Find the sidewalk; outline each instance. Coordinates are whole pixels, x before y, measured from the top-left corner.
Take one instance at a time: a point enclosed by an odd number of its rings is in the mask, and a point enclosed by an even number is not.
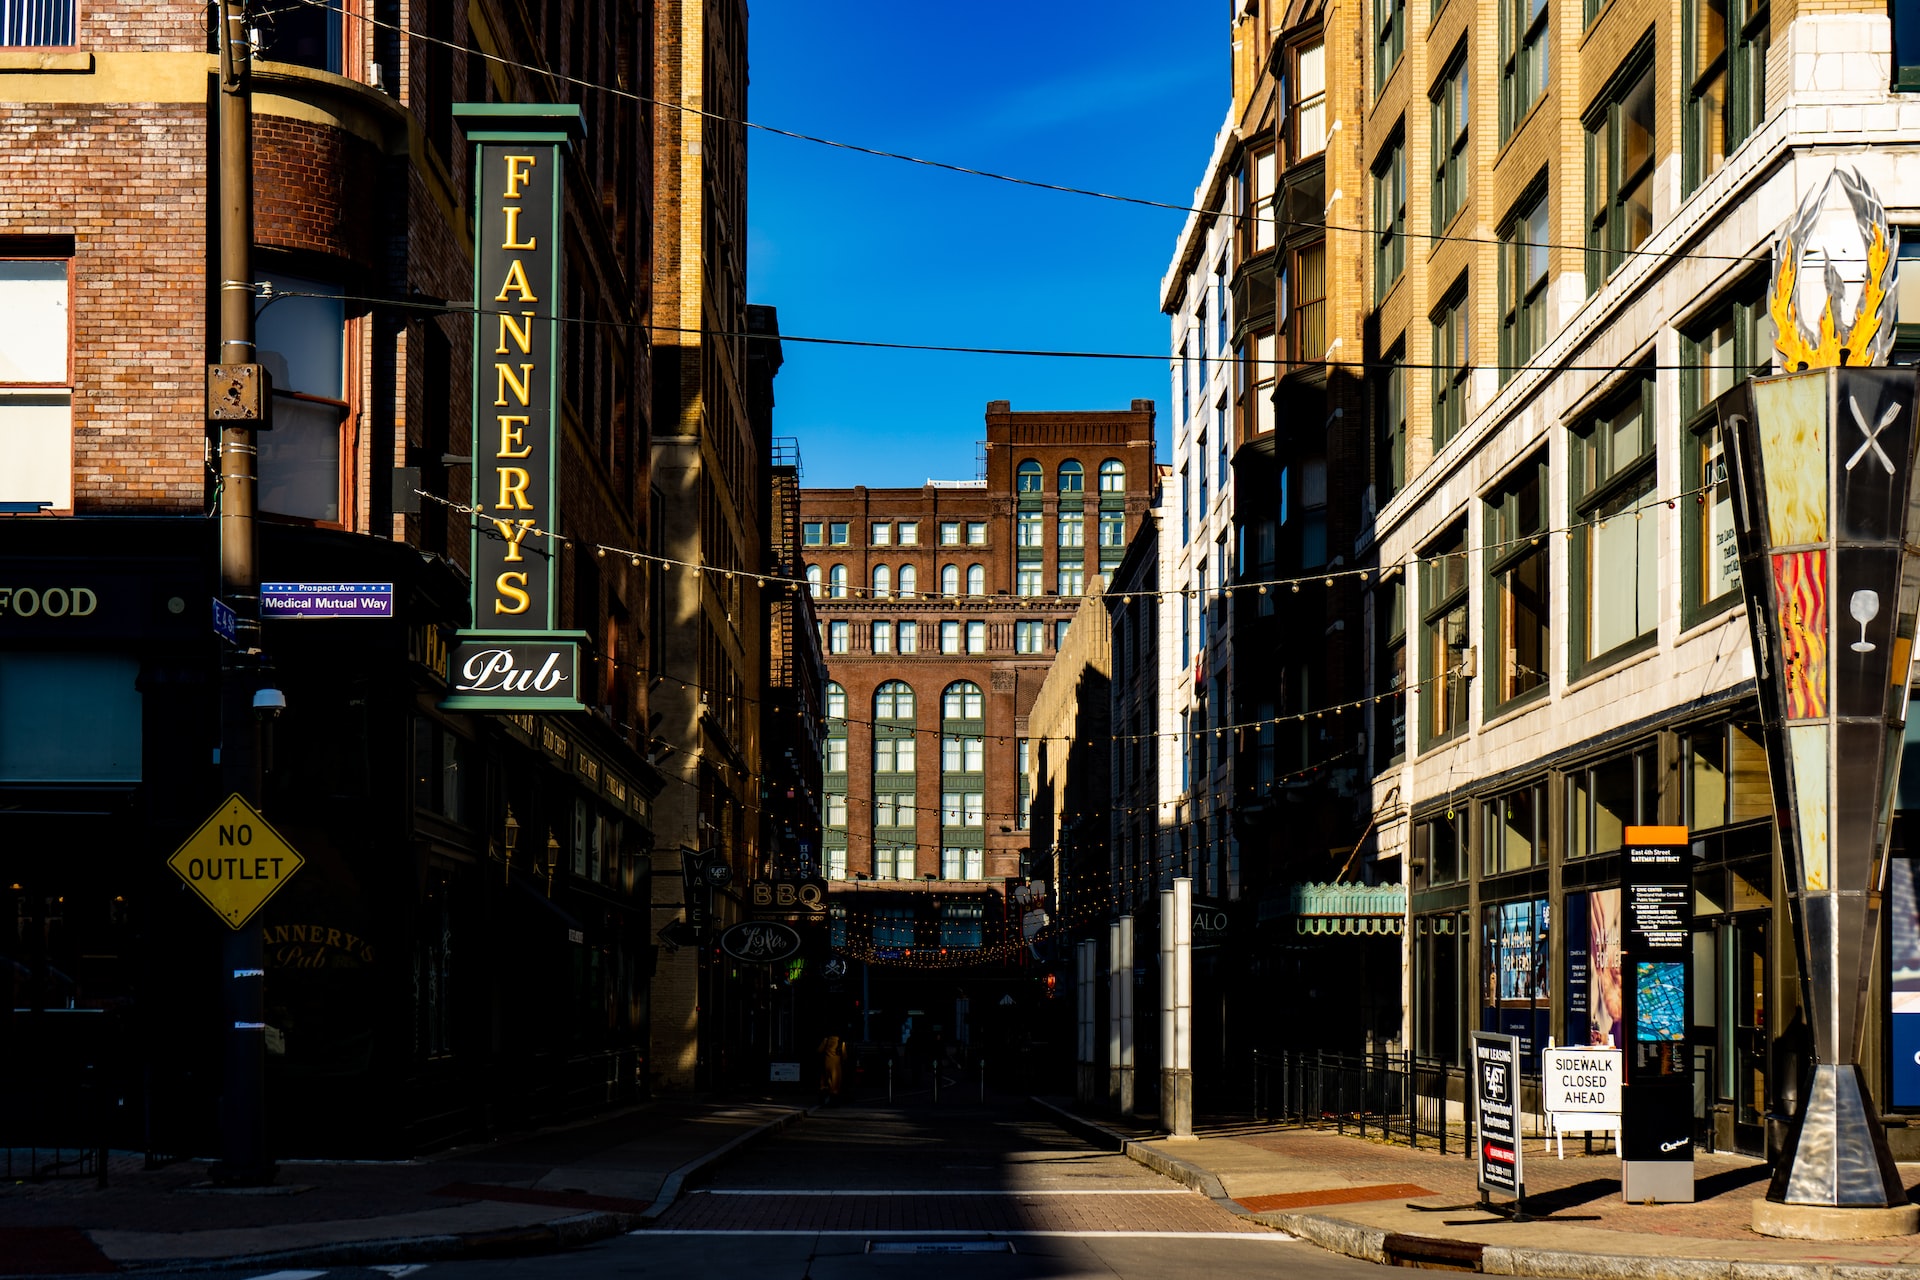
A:
[[[137,1155],[114,1153],[105,1190],[88,1178],[0,1184],[0,1278],[241,1264],[339,1265],[538,1253],[611,1236],[655,1218],[670,1206],[685,1184],[738,1148],[804,1116],[796,1107],[670,1099],[558,1128],[400,1163],[285,1163],[273,1188],[233,1192],[211,1190],[205,1163],[190,1160],[148,1172]]]
[[[1776,1240],[1750,1230],[1752,1206],[1766,1191],[1767,1169],[1759,1162],[1731,1155],[1703,1155],[1696,1162],[1698,1202],[1685,1205],[1627,1205],[1620,1200],[1618,1157],[1578,1154],[1571,1140],[1563,1162],[1543,1140],[1528,1138],[1524,1151],[1528,1214],[1543,1217],[1517,1224],[1479,1210],[1473,1163],[1456,1150],[1449,1155],[1325,1130],[1247,1125],[1196,1126],[1196,1140],[1167,1142],[1159,1130],[1075,1114],[1065,1099],[1035,1100],[1070,1128],[1260,1221],[1342,1254],[1371,1261],[1512,1275],[1619,1280],[1846,1280],[1856,1267],[1875,1280],[1920,1279],[1920,1235],[1849,1243]],[[1920,1166],[1902,1166],[1910,1184],[1920,1181]]]

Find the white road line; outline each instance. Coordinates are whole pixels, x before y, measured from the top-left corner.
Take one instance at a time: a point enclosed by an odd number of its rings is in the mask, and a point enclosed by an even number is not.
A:
[[[1171,1239],[1180,1240],[1239,1240],[1294,1243],[1298,1238],[1282,1232],[1268,1232],[1109,1230],[1014,1230],[973,1233],[934,1229],[859,1230],[855,1229],[812,1230],[798,1229],[656,1229],[642,1228],[628,1233],[633,1236],[742,1237],[810,1237],[948,1239],[1073,1238]]]
[[[836,1197],[944,1197],[1103,1196],[1191,1195],[1196,1193],[1182,1188],[1115,1189],[956,1190],[908,1190],[886,1189],[861,1190],[809,1189],[703,1189],[691,1193],[698,1195],[735,1196]]]
[[[384,1273],[389,1276],[397,1278],[409,1276],[425,1269],[427,1264],[374,1264],[367,1269]]]
[[[323,1270],[282,1270],[253,1277],[250,1280],[317,1280],[328,1273]]]

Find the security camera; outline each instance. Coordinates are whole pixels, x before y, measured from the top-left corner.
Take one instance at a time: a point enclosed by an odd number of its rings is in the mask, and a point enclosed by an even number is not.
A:
[[[270,687],[257,690],[253,697],[253,706],[256,712],[263,715],[276,718],[286,709],[287,701],[283,691]]]

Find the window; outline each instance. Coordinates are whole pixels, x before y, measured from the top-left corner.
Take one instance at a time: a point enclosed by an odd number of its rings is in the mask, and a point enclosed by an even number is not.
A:
[[[0,781],[19,783],[137,783],[143,778],[143,696],[140,690],[140,660],[129,655],[81,652],[14,652],[0,653]]]
[[[876,792],[874,802],[874,826],[886,828],[912,828],[915,824],[915,798],[913,792]]]
[[[1404,50],[1407,24],[1406,0],[1375,0],[1376,47],[1374,73],[1374,87],[1376,96],[1384,86],[1387,79],[1398,65]]]
[[[1100,548],[1121,548],[1125,546],[1124,533],[1124,513],[1120,511],[1104,511],[1100,513],[1098,535]]]
[[[912,598],[916,595],[917,581],[917,571],[915,566],[911,564],[904,564],[899,567],[898,576],[899,595],[903,598]]]
[[[1214,311],[1216,323],[1216,353],[1223,356],[1227,353],[1229,346],[1230,322],[1230,296],[1228,286],[1228,264],[1224,254],[1214,267]]]
[[[1228,484],[1230,430],[1227,418],[1227,403],[1224,395],[1216,405],[1217,476],[1220,492],[1226,492]]]
[[[1294,95],[1291,114],[1295,146],[1291,159],[1295,163],[1324,151],[1328,133],[1324,42],[1318,40],[1297,48],[1294,53]]]
[[[887,738],[875,738],[876,771],[884,773],[914,774],[916,767],[915,739],[910,736]]]
[[[1656,809],[1654,753],[1649,748],[1573,770],[1567,775],[1568,858],[1576,858],[1611,852],[1623,847],[1625,828],[1650,820]]]
[[[954,564],[947,564],[942,567],[941,574],[941,591],[943,596],[951,598],[960,595],[960,571],[958,566]]]
[[[1015,622],[1016,653],[1035,654],[1044,652],[1044,622],[1036,620],[1020,620]]]
[[[1241,181],[1241,234],[1242,258],[1274,247],[1276,228],[1272,207],[1275,195],[1276,166],[1274,152],[1269,149],[1252,153],[1248,157]]]
[[[345,302],[337,297],[287,297],[256,304],[257,357],[270,373],[273,390],[273,430],[258,434],[258,503],[261,511],[326,523],[340,521],[342,481],[342,430],[348,410],[345,394]],[[311,280],[269,275],[275,292],[338,294],[339,288]]]
[[[829,570],[829,596],[834,599],[845,599],[848,594],[848,573],[846,565],[835,565]]]
[[[803,522],[803,546],[819,546],[824,544],[824,525],[818,521]]]
[[[847,699],[844,687],[836,682],[831,682],[826,686],[825,697],[826,716],[831,719],[845,719],[847,711]]]
[[[918,545],[918,522],[903,521],[897,524],[897,536],[898,544],[904,546]]]
[[[843,773],[847,772],[848,756],[847,738],[842,737],[829,737],[825,742],[824,771],[828,773]]]
[[[1239,421],[1242,434],[1249,437],[1272,432],[1274,424],[1273,388],[1277,372],[1275,356],[1277,349],[1274,331],[1267,330],[1252,335],[1250,343],[1241,348],[1237,385],[1239,393]]]
[[[1683,183],[1687,194],[1715,173],[1734,149],[1761,124],[1765,115],[1765,69],[1770,20],[1768,4],[1761,0],[1688,0],[1683,6],[1685,66],[1689,69],[1683,131]]]
[[[885,564],[875,565],[872,571],[872,598],[878,599],[890,596],[891,592],[891,568]]]
[[[1036,511],[1020,511],[1016,523],[1016,548],[1038,548],[1043,546],[1043,513]]]
[[[940,522],[939,529],[939,535],[940,545],[961,545],[961,527],[959,522],[955,521]]]
[[[1310,363],[1324,359],[1326,351],[1326,249],[1323,241],[1300,248],[1294,255],[1293,274],[1295,296],[1286,321],[1291,360]]]
[[[1374,278],[1376,302],[1382,299],[1403,274],[1405,261],[1407,199],[1405,134],[1402,127],[1383,151],[1373,175]]]
[[[1025,459],[1016,467],[1016,492],[1022,494],[1037,494],[1041,492],[1044,484],[1044,469],[1038,461],[1033,459]]]
[[[1688,735],[1684,755],[1688,767],[1682,775],[1687,791],[1684,809],[1692,832],[1770,817],[1773,812],[1767,761],[1758,725],[1733,723],[1692,730]]]
[[[1376,637],[1376,667],[1375,688],[1379,698],[1375,705],[1374,728],[1376,739],[1374,755],[1376,771],[1404,758],[1406,743],[1406,628],[1404,578],[1397,576],[1376,590],[1373,596]]]
[[[1084,548],[1084,513],[1075,511],[1061,513],[1058,519],[1057,540],[1058,546],[1064,548]]]
[[[1486,802],[1483,811],[1483,874],[1492,875],[1523,869],[1546,862],[1547,822],[1546,788],[1544,783],[1536,782]]]
[[[1515,213],[1502,233],[1499,253],[1500,351],[1500,379],[1503,384],[1545,346],[1547,331],[1549,226],[1547,197],[1544,189]]]
[[[1466,528],[1463,522],[1421,551],[1421,596],[1423,631],[1422,675],[1427,683],[1423,705],[1425,714],[1424,741],[1429,745],[1461,731],[1467,718],[1466,679],[1462,671],[1468,645],[1468,584]]]
[[[982,620],[971,620],[966,623],[966,651],[970,654],[980,654],[986,652],[986,623]]]
[[[894,629],[893,623],[889,621],[873,621],[871,625],[871,651],[877,654],[893,652]]]
[[[1084,471],[1081,464],[1074,460],[1068,460],[1060,464],[1057,476],[1059,494],[1081,494],[1084,490]]]
[[[836,620],[829,623],[829,652],[833,654],[844,654],[849,652],[849,622]]]
[[[1181,524],[1181,546],[1188,545],[1191,540],[1191,524],[1192,508],[1190,478],[1190,473],[1188,467],[1182,467],[1180,475],[1181,500],[1180,504]]]
[[[891,545],[892,540],[892,524],[887,522],[875,522],[870,525],[870,544],[877,546]]]
[[[987,544],[987,522],[968,522],[966,527],[967,545],[974,546],[982,546]]]
[[[894,719],[911,721],[915,716],[914,695],[911,686],[899,681],[888,681],[879,686],[875,695],[875,714],[877,719]]]
[[[1544,454],[1521,464],[1514,477],[1489,499],[1486,554],[1492,591],[1486,618],[1492,655],[1490,705],[1499,706],[1536,689],[1544,688],[1548,680],[1549,644],[1550,539],[1547,535],[1547,460]]]
[[[1653,216],[1654,146],[1653,68],[1650,53],[1636,54],[1588,119],[1586,140],[1588,236],[1587,272],[1589,293],[1596,290],[1651,233]]]
[[[822,570],[819,565],[810,564],[806,566],[805,573],[811,596],[816,599],[821,598],[823,585]]]
[[[982,596],[986,594],[984,565],[975,564],[968,567],[966,578],[968,596]]]
[[[1547,0],[1500,0],[1499,25],[1501,68],[1500,99],[1500,139],[1503,144],[1519,126],[1532,106],[1547,90],[1549,78],[1549,28]]]
[[[1699,488],[1694,501],[1682,503],[1685,593],[1690,615],[1738,598],[1739,572],[1727,462],[1712,401],[1748,376],[1765,373],[1770,368],[1772,328],[1766,313],[1763,278],[1757,276],[1736,288],[1735,299],[1681,336],[1681,443],[1687,454],[1683,466],[1683,488]]]
[[[823,816],[824,826],[842,828],[847,827],[847,798],[844,794],[828,793],[825,797],[825,812]]]
[[[72,468],[73,458],[69,261],[64,258],[0,260],[0,454],[7,462],[0,470],[0,502],[49,503],[52,510],[71,510],[74,506]],[[334,494],[337,514],[337,459]],[[264,452],[267,434],[260,436]]]
[[[1571,454],[1577,616],[1582,628],[1575,659],[1584,666],[1655,632],[1659,620],[1658,587],[1659,505],[1651,502],[1656,482],[1653,413],[1654,378],[1649,374],[1633,380],[1629,388],[1575,432]]]
[[[1061,566],[1058,571],[1058,579],[1057,594],[1066,597],[1077,597],[1083,594],[1084,590],[1085,571],[1083,566]]]
[[[1407,415],[1405,349],[1403,344],[1395,347],[1385,360],[1386,368],[1376,375],[1376,398],[1380,451],[1378,504],[1382,505],[1406,483]]]
[[[1072,620],[1070,618],[1055,620],[1055,648],[1056,652],[1065,646]]]
[[[1416,862],[1424,861],[1427,869],[1427,885],[1434,886],[1453,883],[1463,878],[1467,869],[1462,854],[1467,848],[1468,806],[1462,804],[1446,813],[1414,824],[1414,855]]]
[[[1464,46],[1455,56],[1452,66],[1443,76],[1431,101],[1433,152],[1432,231],[1440,235],[1464,205],[1468,186],[1468,138],[1469,104],[1468,66]]]
[[[1098,491],[1103,494],[1123,494],[1126,488],[1124,463],[1116,459],[1107,459],[1100,463],[1098,471]]]
[[[956,654],[962,652],[961,643],[962,634],[960,622],[955,619],[941,622],[941,653],[946,654]]]
[[[838,546],[849,546],[850,530],[849,522],[830,522],[829,527],[829,540],[831,545]]]
[[[1469,384],[1469,296],[1464,278],[1432,321],[1434,365],[1432,377],[1434,391],[1433,442],[1436,452],[1462,430],[1467,420],[1466,401]]]
[[[984,715],[983,708],[983,695],[979,686],[971,682],[958,682],[947,687],[943,693],[943,719],[982,719]]]
[[[953,773],[984,773],[984,739],[980,737],[950,736],[942,739],[942,771]]]
[[[978,848],[943,848],[942,853],[942,877],[947,880],[984,878],[983,860],[985,850]],[[980,947],[981,924],[976,920],[970,924],[954,923],[950,924],[943,920],[941,928],[942,944],[946,945]]]
[[[76,44],[76,0],[0,0],[0,47],[66,47]],[[324,34],[327,24],[325,13],[291,20],[302,26],[317,21]],[[274,56],[263,49],[261,56]]]
[[[918,621],[904,620],[898,623],[897,632],[898,651],[903,654],[918,652]]]
[[[1016,572],[1016,594],[1022,597],[1038,597],[1042,592],[1042,580],[1043,570],[1037,565],[1019,567]]]

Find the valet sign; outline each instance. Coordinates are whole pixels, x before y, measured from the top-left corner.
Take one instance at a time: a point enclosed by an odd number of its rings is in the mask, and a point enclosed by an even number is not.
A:
[[[453,109],[475,146],[475,316],[472,444],[472,629],[458,634],[451,660],[449,708],[498,711],[579,710],[579,633],[557,631],[557,584],[563,550],[558,503],[559,381],[564,335],[560,318],[564,165],[571,142],[581,135],[580,111],[572,105],[458,104]]]

